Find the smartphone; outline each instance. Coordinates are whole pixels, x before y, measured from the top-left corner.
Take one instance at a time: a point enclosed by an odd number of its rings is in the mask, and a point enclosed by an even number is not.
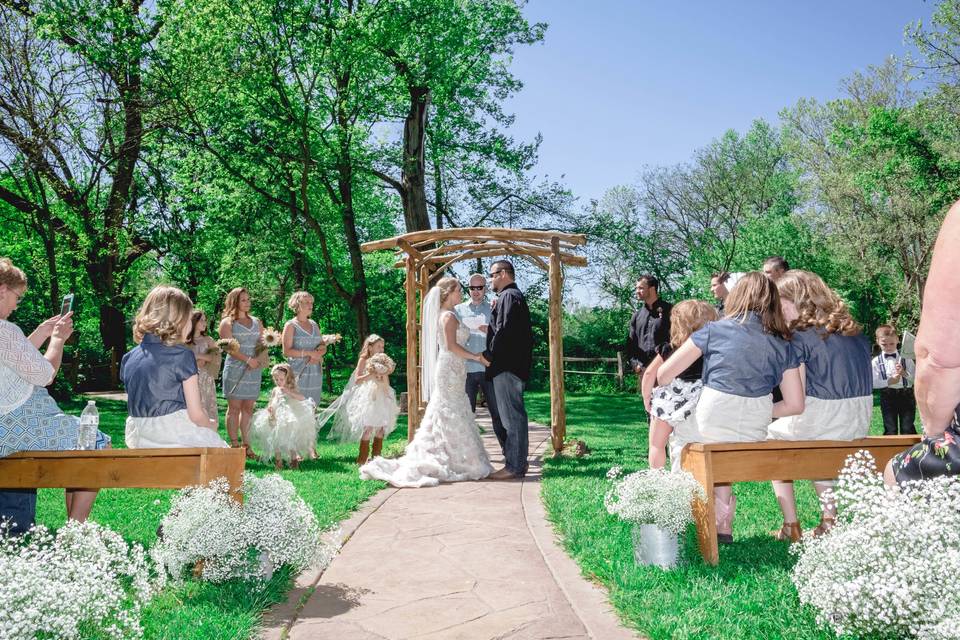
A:
[[[60,314],[58,315],[63,316],[71,312],[72,310],[74,299],[74,294],[71,293],[64,296],[62,302]]]

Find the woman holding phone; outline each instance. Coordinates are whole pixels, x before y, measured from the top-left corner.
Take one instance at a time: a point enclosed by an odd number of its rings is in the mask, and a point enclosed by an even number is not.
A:
[[[26,275],[7,258],[0,258],[0,427],[0,456],[7,456],[18,451],[31,450],[74,450],[78,446],[79,418],[62,413],[45,388],[52,383],[62,361],[64,344],[73,332],[72,310],[65,314],[55,316],[41,323],[34,332],[26,337],[17,325],[8,321],[9,316],[15,311],[27,288]],[[90,513],[97,492],[93,490],[66,489],[66,509],[69,518],[84,521]],[[101,449],[110,447],[110,437],[98,431],[95,447]],[[40,348],[49,341],[46,351],[41,353]],[[35,495],[29,511],[31,521]]]

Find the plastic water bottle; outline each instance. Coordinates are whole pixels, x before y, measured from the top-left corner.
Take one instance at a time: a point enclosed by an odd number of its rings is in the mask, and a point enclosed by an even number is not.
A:
[[[91,450],[95,449],[97,435],[99,424],[99,413],[95,401],[90,400],[81,414],[78,435],[77,448],[81,450]]]

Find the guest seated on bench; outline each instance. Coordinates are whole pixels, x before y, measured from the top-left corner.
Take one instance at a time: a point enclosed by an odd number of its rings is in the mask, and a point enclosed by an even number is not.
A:
[[[769,438],[780,440],[852,440],[867,437],[873,410],[870,343],[841,299],[815,273],[799,270],[789,270],[776,282],[784,315],[792,331],[792,342],[800,360],[800,377],[805,389],[805,408],[801,415],[779,418],[769,426]],[[784,516],[784,526],[772,534],[779,540],[799,541],[801,534],[797,514],[792,481],[773,481],[774,491]],[[832,528],[835,520],[835,507],[823,504],[821,520],[813,535],[820,535]],[[819,496],[834,485],[833,479],[814,481],[814,486]]]
[[[41,323],[29,337],[25,337],[20,328],[7,320],[25,293],[27,282],[25,274],[7,258],[0,258],[0,457],[27,450],[72,450],[77,448],[79,419],[63,413],[45,389],[53,380],[62,360],[64,344],[73,332],[72,313],[53,317]],[[78,489],[66,489],[66,510],[69,518],[83,522],[88,517],[97,492]],[[26,520],[32,521],[36,494],[31,492],[12,499]],[[98,431],[95,448],[109,448],[110,437]],[[49,338],[49,344],[44,354],[38,350]]]
[[[796,352],[789,341],[790,331],[783,317],[776,285],[759,272],[752,272],[745,275],[726,299],[726,316],[721,320],[709,323],[691,336],[661,367],[658,374],[658,384],[667,384],[699,358],[703,357],[703,388],[695,413],[701,442],[753,442],[765,440],[771,419],[802,413],[805,405]],[[717,538],[720,543],[731,543],[735,501],[730,484],[715,487]],[[774,404],[771,391],[779,383],[784,399]]]
[[[945,475],[960,475],[960,320],[960,251],[960,201],[952,206],[945,219],[936,241],[927,282],[924,288],[923,305],[915,348],[916,358],[915,393],[923,430],[921,442],[893,458],[885,469],[884,477],[888,484]]]
[[[192,328],[193,303],[186,294],[175,287],[157,286],[148,294],[135,319],[133,330],[134,340],[141,344],[123,356],[120,375],[128,394],[128,415],[124,440],[129,448],[199,447],[227,447],[225,441],[218,436],[216,423],[204,413],[200,393],[197,363],[193,351],[184,344]]]

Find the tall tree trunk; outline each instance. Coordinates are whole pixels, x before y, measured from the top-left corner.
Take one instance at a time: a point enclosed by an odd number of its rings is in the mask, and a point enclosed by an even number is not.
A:
[[[406,231],[410,232],[430,229],[425,188],[425,161],[424,157],[427,113],[430,101],[430,88],[422,86],[409,86],[410,108],[404,124],[402,174],[401,179],[406,195],[404,199],[404,212]]]
[[[291,191],[291,205],[290,209],[291,227],[291,240],[293,248],[292,273],[294,281],[294,289],[298,291],[305,289],[305,276],[306,250],[304,234],[305,229],[302,224],[295,200],[295,194]]]
[[[436,229],[443,229],[443,212],[445,208],[442,175],[442,169],[438,158],[434,152],[432,161],[434,173],[435,224]]]

